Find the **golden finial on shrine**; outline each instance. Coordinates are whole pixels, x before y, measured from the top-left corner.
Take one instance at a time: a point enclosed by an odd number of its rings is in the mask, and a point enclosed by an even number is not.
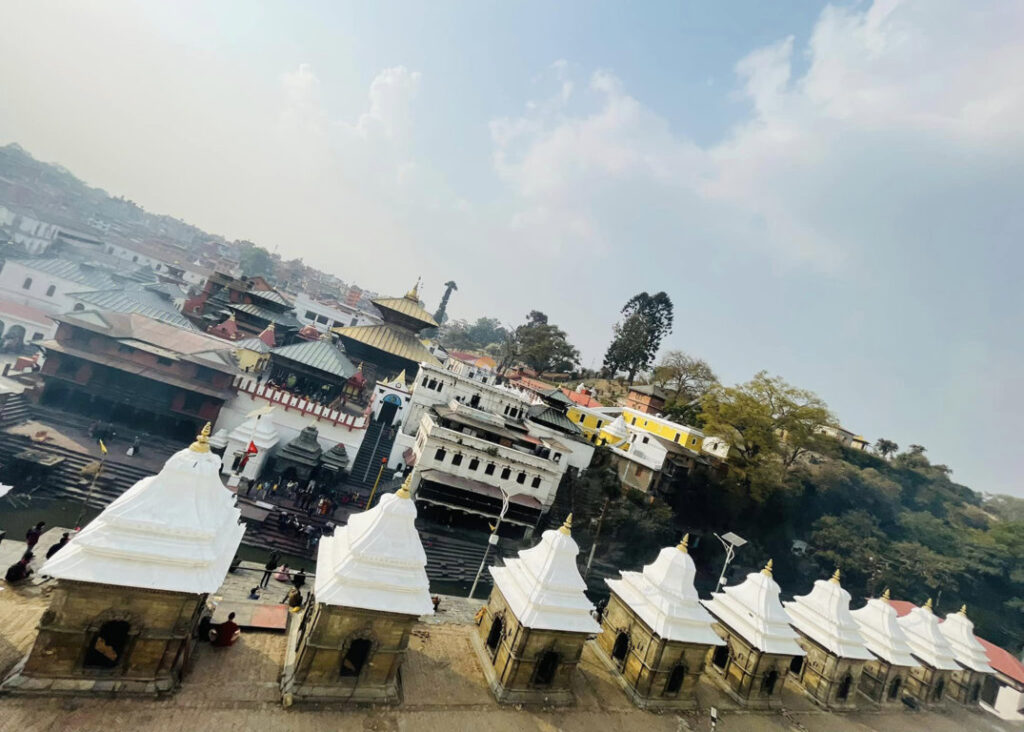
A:
[[[565,520],[562,526],[560,527],[559,532],[565,535],[569,536],[571,535],[572,521],[572,514],[570,513]]]
[[[688,553],[688,547],[689,533],[685,533],[677,547],[678,550],[684,553]]]
[[[409,499],[411,498],[411,494],[410,490],[412,477],[411,471],[409,475],[395,494],[397,498]]]
[[[840,570],[837,566],[830,580],[831,583],[840,584]]]
[[[419,300],[418,289],[420,285],[420,278],[418,278],[412,289],[406,293],[405,297],[416,302],[420,301]]]
[[[881,598],[884,601],[888,603],[890,600],[890,590],[887,586],[883,592]]]
[[[773,559],[769,559],[767,563],[763,569],[762,569],[761,573],[766,576],[771,577],[773,576]]]
[[[963,604],[959,611],[959,614],[965,616],[966,618],[967,614],[967,609],[966,604]]]
[[[207,422],[206,424],[194,441],[190,446],[190,450],[199,453],[207,453],[210,451],[209,446],[209,437],[211,433],[211,423]]]
[[[925,611],[926,610],[931,611],[933,610],[933,605],[932,598],[929,597],[926,602],[924,606]]]

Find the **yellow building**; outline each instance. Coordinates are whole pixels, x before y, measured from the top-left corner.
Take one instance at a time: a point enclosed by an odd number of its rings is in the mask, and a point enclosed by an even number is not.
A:
[[[676,423],[670,420],[641,412],[627,407],[600,408],[586,408],[575,404],[568,409],[568,418],[580,427],[586,439],[597,444],[600,432],[620,415],[629,429],[649,433],[669,442],[682,446],[697,453],[702,451],[705,434],[696,428]],[[628,449],[628,445],[621,448]]]

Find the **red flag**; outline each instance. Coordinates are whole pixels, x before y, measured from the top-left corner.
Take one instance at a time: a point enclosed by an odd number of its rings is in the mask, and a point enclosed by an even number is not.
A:
[[[246,450],[246,455],[254,455],[258,453],[258,450],[253,441],[250,442]]]

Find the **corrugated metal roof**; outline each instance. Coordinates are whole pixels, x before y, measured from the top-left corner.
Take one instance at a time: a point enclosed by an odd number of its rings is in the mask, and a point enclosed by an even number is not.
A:
[[[366,345],[396,356],[416,362],[425,362],[432,365],[440,366],[440,362],[426,349],[415,335],[397,326],[385,323],[380,325],[362,326],[354,326],[332,329],[343,338],[348,338]]]
[[[106,289],[114,287],[116,283],[112,277],[106,273],[67,259],[59,258],[38,258],[34,259],[20,260],[20,264],[28,268],[60,278],[85,285],[93,289]]]
[[[424,327],[438,327],[438,323],[434,320],[433,316],[422,307],[418,301],[414,300],[409,296],[397,298],[381,298],[372,300],[372,304],[378,308],[391,310],[399,313],[407,317],[412,318],[424,324]]]
[[[269,352],[271,349],[264,341],[259,338],[248,338],[236,342],[235,344],[236,348],[250,350],[261,354]]]
[[[260,290],[252,289],[247,292],[251,295],[256,296],[281,305],[285,305],[290,307],[294,304],[282,294],[274,290]]]
[[[553,408],[546,405],[533,405],[528,411],[528,418],[535,421],[555,428],[565,432],[571,435],[578,435],[582,432],[579,427],[568,419],[564,414]]]
[[[82,303],[104,310],[122,313],[135,313],[148,317],[191,331],[196,330],[192,323],[173,307],[173,305],[154,293],[142,288],[127,288],[68,293],[68,295]]]
[[[275,311],[250,303],[224,303],[224,307],[255,316],[282,326],[299,328],[302,324],[297,319],[293,313],[289,311],[284,313]]]
[[[300,363],[314,369],[346,379],[350,377],[356,372],[356,368],[340,349],[327,341],[317,340],[276,348],[271,351],[272,357],[279,357]]]

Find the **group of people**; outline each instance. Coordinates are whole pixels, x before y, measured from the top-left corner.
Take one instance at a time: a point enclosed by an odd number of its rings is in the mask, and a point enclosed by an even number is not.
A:
[[[7,568],[5,575],[5,581],[11,585],[19,584],[29,579],[35,573],[30,564],[35,557],[34,551],[44,531],[45,522],[41,521],[26,531],[26,550],[18,561]],[[64,532],[59,540],[50,546],[44,557],[48,560],[70,542],[70,532]]]
[[[291,611],[296,611],[304,605],[301,591],[306,582],[307,576],[303,567],[296,572],[292,573],[287,564],[279,564],[281,557],[280,553],[273,550],[264,566],[264,572],[259,584],[250,590],[249,599],[259,599],[260,591],[268,587],[271,578],[281,582],[287,582],[292,585],[282,602],[286,604]]]

